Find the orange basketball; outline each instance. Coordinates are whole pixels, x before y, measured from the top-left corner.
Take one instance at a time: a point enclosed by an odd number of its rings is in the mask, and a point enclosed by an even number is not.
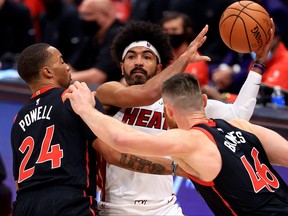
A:
[[[231,49],[237,52],[242,53],[249,53],[253,51],[255,52],[260,48],[266,43],[270,36],[271,21],[268,12],[260,5],[252,1],[239,1],[232,4],[226,8],[221,17],[219,24],[219,29],[221,37],[224,43]]]

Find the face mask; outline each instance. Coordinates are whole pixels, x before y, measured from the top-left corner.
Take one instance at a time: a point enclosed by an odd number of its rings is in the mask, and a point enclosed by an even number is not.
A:
[[[171,45],[173,48],[177,48],[185,41],[184,34],[171,34],[170,33],[169,38]]]
[[[269,50],[267,57],[267,61],[269,61],[273,56],[272,52],[270,51]],[[253,60],[257,59],[256,58],[256,53],[255,52],[251,52],[250,54]]]
[[[81,22],[81,26],[82,30],[84,33],[85,34],[89,36],[93,36],[97,33],[100,28],[99,24],[97,22],[93,21],[86,21],[82,20]]]

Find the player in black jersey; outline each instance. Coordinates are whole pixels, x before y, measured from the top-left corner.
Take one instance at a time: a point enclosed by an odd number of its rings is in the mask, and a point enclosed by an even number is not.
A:
[[[288,142],[282,136],[271,130],[248,122],[244,120],[236,119],[229,122],[219,119],[207,119],[204,110],[207,100],[207,96],[201,92],[197,79],[190,74],[180,73],[166,80],[162,87],[162,95],[164,102],[165,117],[170,129],[159,134],[154,135],[138,131],[127,125],[115,119],[93,110],[92,94],[86,84],[77,82],[70,86],[65,96],[69,98],[75,112],[79,114],[96,135],[107,144],[119,151],[133,154],[149,156],[165,156],[170,155],[189,176],[215,215],[288,215],[288,186],[275,170],[271,164],[288,167]],[[142,143],[136,146],[135,143]]]
[[[97,138],[77,114],[73,111],[69,100],[62,101],[62,95],[70,84],[71,78],[69,66],[64,62],[61,53],[56,48],[44,43],[38,43],[30,46],[23,50],[18,61],[18,72],[22,79],[26,81],[33,93],[32,97],[21,109],[15,118],[11,133],[11,141],[13,153],[13,170],[17,188],[17,195],[16,200],[13,205],[13,215],[18,216],[22,215],[33,216],[81,216],[96,215],[94,208],[94,191],[91,195],[91,178],[96,176],[89,176],[89,165],[94,163],[90,160],[90,153],[89,149],[93,149],[87,145]],[[96,109],[102,111],[102,105],[98,102]]]

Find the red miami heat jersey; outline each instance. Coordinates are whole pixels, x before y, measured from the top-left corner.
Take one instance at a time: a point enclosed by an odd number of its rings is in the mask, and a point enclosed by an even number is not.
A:
[[[88,165],[88,143],[90,143],[96,138],[92,131],[87,127],[79,116],[73,111],[69,99],[64,102],[60,99],[65,89],[57,88],[45,89],[40,90],[40,94],[33,96],[23,107],[15,118],[11,133],[11,141],[13,152],[13,167],[14,177],[20,187],[17,193],[34,190],[47,187],[51,185],[65,185],[74,187],[85,190],[89,185],[89,181],[88,174],[89,170]],[[102,105],[98,102],[98,109],[102,111]]]
[[[222,160],[222,167],[220,172],[213,182],[203,182],[191,176],[189,176],[193,183],[215,215],[288,215],[288,186],[271,165],[259,140],[255,135],[237,128],[222,120],[216,120],[206,124],[201,124],[195,125],[192,129],[200,130],[207,134],[211,134],[214,139],[213,141],[217,146],[220,152]]]

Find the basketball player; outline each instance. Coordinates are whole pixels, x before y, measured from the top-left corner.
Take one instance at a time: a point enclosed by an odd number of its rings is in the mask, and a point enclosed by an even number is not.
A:
[[[33,93],[31,99],[25,104],[16,117],[11,132],[11,139],[13,154],[13,169],[17,192],[17,196],[13,206],[13,215],[18,216],[24,215],[29,216],[58,216],[63,215],[76,216],[80,216],[96,215],[93,206],[95,205],[94,200],[88,193],[89,184],[94,183],[89,181],[88,152],[89,146],[87,145],[88,141],[92,142],[96,137],[76,113],[74,113],[68,100],[63,103],[61,97],[64,91],[69,85],[71,80],[70,69],[68,65],[64,62],[61,54],[56,48],[44,43],[39,43],[25,48],[19,57],[18,66],[18,72],[22,79],[26,81]],[[101,111],[102,107],[99,102],[96,108]],[[89,158],[91,163],[93,158]]]
[[[163,115],[163,102],[161,98],[161,88],[163,81],[175,74],[184,70],[188,63],[192,63],[202,60],[209,61],[208,57],[199,55],[197,50],[204,42],[206,38],[205,34],[208,30],[207,26],[203,29],[182,55],[170,65],[166,68],[172,59],[172,53],[167,36],[161,27],[150,23],[138,21],[128,24],[116,37],[112,47],[112,51],[115,58],[119,63],[126,82],[126,84],[115,82],[109,82],[101,85],[97,90],[97,96],[104,106],[108,108],[108,113],[117,119],[140,130],[155,134],[167,129]],[[105,180],[102,187],[102,199],[99,205],[101,215],[107,215],[116,214],[121,215],[183,215],[182,210],[176,203],[176,198],[172,191],[173,181],[173,176],[148,175],[127,170],[114,166],[113,158],[105,158],[108,163],[103,165],[103,172],[101,176]],[[208,100],[205,111],[208,116],[228,119],[237,118],[243,118],[249,120],[253,112],[256,102],[256,98],[261,80],[261,70],[253,67],[237,99],[234,104],[226,104],[216,101]],[[125,168],[134,166],[137,161],[135,158],[129,158],[123,153],[121,159],[118,164],[125,164]],[[94,146],[102,155],[113,155],[98,138]],[[265,62],[271,41],[257,53],[257,59],[263,62]],[[137,171],[147,166],[142,164],[137,169]],[[148,159],[144,164],[152,165]],[[111,113],[116,110],[117,113]]]
[[[175,75],[164,82],[162,89],[162,95],[164,103],[164,114],[170,130],[155,135],[143,132],[94,110],[93,106],[95,102],[89,89],[86,84],[77,82],[70,86],[66,96],[70,99],[73,108],[100,139],[117,150],[131,154],[150,156],[164,156],[169,155],[184,169],[215,215],[288,215],[288,186],[281,177],[274,169],[271,164],[288,167],[288,141],[275,132],[264,127],[252,124],[245,120],[235,119],[228,122],[221,119],[213,119],[206,117],[204,109],[207,103],[207,96],[201,92],[197,78],[189,74],[181,73]]]

